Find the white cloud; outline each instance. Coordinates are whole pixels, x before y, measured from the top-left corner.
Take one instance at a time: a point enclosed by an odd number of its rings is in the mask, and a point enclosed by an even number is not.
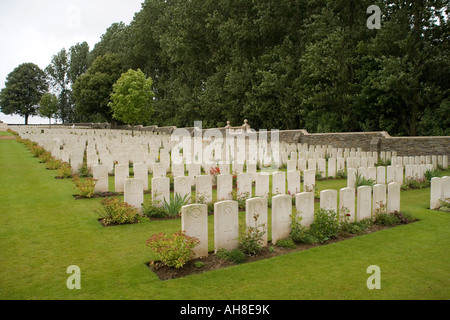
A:
[[[86,41],[92,49],[109,26],[113,23],[122,21],[127,24],[131,22],[136,12],[140,11],[142,0],[71,0],[67,1],[55,0],[0,0],[0,41],[3,45],[0,55],[0,90],[4,88],[7,75],[19,65],[26,62],[36,63],[42,70],[50,63],[52,56],[58,53],[63,48],[69,49],[72,45]],[[9,123],[23,123],[23,118],[11,117],[0,113],[0,120]],[[41,123],[48,123],[45,118]]]

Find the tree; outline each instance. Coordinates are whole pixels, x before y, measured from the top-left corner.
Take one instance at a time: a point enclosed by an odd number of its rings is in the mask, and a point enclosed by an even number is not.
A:
[[[76,111],[78,119],[82,121],[93,121],[97,122],[113,120],[111,109],[108,105],[114,83],[119,79],[122,73],[126,71],[123,66],[123,62],[120,55],[115,54],[106,54],[96,58],[85,74],[78,77],[72,88],[76,106]]]
[[[111,95],[111,101],[109,104],[113,112],[113,117],[116,119],[132,126],[132,136],[134,136],[134,126],[139,123],[144,123],[149,120],[152,112],[152,104],[154,93],[152,90],[152,86],[153,82],[151,78],[146,78],[143,72],[139,69],[136,71],[130,69],[121,76],[113,86],[113,91]]]
[[[51,127],[51,120],[59,110],[59,100],[57,96],[53,94],[49,93],[45,93],[41,98],[39,103],[40,107],[39,109],[39,113],[41,116],[49,118],[49,127]]]
[[[29,116],[37,115],[37,110],[38,104],[42,96],[47,90],[48,86],[47,86],[45,73],[36,65],[32,63],[24,63],[15,68],[7,77],[5,86],[0,93],[0,103],[1,111],[6,114],[17,114],[25,117],[25,124],[28,124],[28,120]]]

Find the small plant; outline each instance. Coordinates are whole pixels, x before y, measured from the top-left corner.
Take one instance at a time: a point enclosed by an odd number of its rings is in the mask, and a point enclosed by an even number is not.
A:
[[[189,195],[186,195],[182,198],[179,194],[175,194],[173,198],[171,199],[169,204],[164,198],[164,208],[171,217],[175,217],[181,213],[181,208],[185,205],[186,205],[189,199]]]
[[[103,205],[104,212],[100,215],[105,225],[116,224],[123,224],[134,223],[138,220],[136,219],[138,212],[136,208],[126,203],[122,200],[117,198],[110,198],[106,197],[101,202],[102,207]]]
[[[229,250],[223,249],[219,249],[216,254],[216,256],[220,259],[222,259],[230,261],[236,264],[240,264],[245,262],[246,261],[246,257],[244,253],[240,250],[239,249]]]
[[[86,162],[84,162],[78,166],[78,171],[81,177],[87,177],[92,176],[91,172],[91,168],[87,166]]]
[[[295,249],[297,247],[292,239],[281,239],[276,242],[276,246],[279,247],[291,249]]]
[[[291,227],[290,238],[296,243],[305,243],[303,244],[317,243],[318,241],[310,232],[309,228],[305,226],[302,226],[301,223],[302,217],[299,216],[299,214],[294,214],[296,215],[291,215]]]
[[[427,170],[426,170],[424,174],[425,177],[428,182],[431,183],[431,179],[435,177],[442,177],[442,172],[436,169],[431,169]]]
[[[72,177],[72,169],[69,163],[63,161],[58,169],[58,176],[56,177],[63,178],[68,178]]]
[[[191,258],[194,249],[200,242],[197,238],[188,236],[185,233],[179,232],[171,235],[167,235],[163,233],[156,234],[147,240],[146,245],[152,249],[158,256],[161,262],[169,267],[179,269],[183,267]]]
[[[246,200],[250,198],[250,196],[249,192],[242,193],[238,193],[238,189],[236,188],[235,190],[234,187],[231,194],[232,196],[232,200],[237,201],[238,203],[238,208],[241,209],[245,209],[245,206]]]
[[[200,261],[196,261],[194,264],[194,267],[197,268],[203,268],[205,266],[204,262]]]
[[[357,173],[356,176],[355,185],[355,189],[356,189],[361,186],[372,186],[377,182],[373,179],[369,179],[363,176],[359,173]]]
[[[46,164],[46,168],[49,170],[56,170],[60,168],[62,161],[58,159],[53,158],[51,159]]]
[[[51,153],[46,151],[45,151],[41,153],[38,157],[41,163],[46,163],[50,161],[51,161],[52,157]]]
[[[440,202],[440,209],[438,210],[445,212],[450,212],[450,198],[445,198],[447,199],[441,199]]]
[[[160,201],[153,200],[153,198],[145,201],[143,205],[143,214],[148,217],[151,218],[158,219],[162,219],[168,217],[168,212],[160,205]]]
[[[406,178],[405,182],[401,187],[402,190],[405,190],[418,189],[429,187],[430,183],[427,179],[411,178],[407,177],[409,178]]]
[[[220,173],[220,171],[219,167],[214,167],[212,168],[211,168],[209,173],[212,177],[213,181],[212,180],[213,188],[215,188],[217,187],[217,175],[221,174]]]
[[[241,227],[239,231],[239,235],[238,239],[239,245],[239,249],[247,255],[252,256],[258,254],[262,248],[262,243],[263,237],[265,233],[265,224],[257,225],[257,221],[260,215],[254,215],[253,220],[254,218],[256,227]]]
[[[337,235],[339,231],[339,215],[333,210],[321,209],[315,214],[314,221],[311,225],[310,230],[311,234],[321,243],[326,241]]]
[[[347,179],[347,173],[343,170],[339,170],[338,172],[337,170],[336,177],[338,179]]]
[[[75,176],[73,177],[73,181],[75,184],[76,188],[78,192],[77,194],[82,197],[86,198],[90,198],[94,195],[94,191],[96,183],[99,180],[96,180],[92,178],[88,178],[81,180],[79,176]]]

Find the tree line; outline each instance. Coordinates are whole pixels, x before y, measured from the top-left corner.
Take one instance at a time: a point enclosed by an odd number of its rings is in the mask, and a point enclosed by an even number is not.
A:
[[[63,49],[52,58],[52,63],[42,72],[48,80],[48,89],[57,94],[59,101],[57,117],[65,122],[101,122],[114,120],[110,102],[114,84],[129,69],[140,70],[153,81],[153,114],[140,124],[149,125],[191,127],[196,120],[202,120],[204,128],[225,126],[228,120],[233,125],[241,125],[244,118],[256,129],[306,129],[310,132],[388,131],[392,135],[450,135],[450,32],[448,20],[448,0],[377,1],[370,0],[146,0],[129,25],[114,22],[91,51],[85,42],[67,50]],[[377,5],[381,12],[380,29],[369,29],[366,23],[369,17],[367,7]],[[5,113],[4,99],[2,90],[0,105]]]

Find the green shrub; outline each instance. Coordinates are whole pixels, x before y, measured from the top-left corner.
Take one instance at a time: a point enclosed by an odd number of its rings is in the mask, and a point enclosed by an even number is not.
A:
[[[246,257],[244,253],[240,250],[239,249],[229,250],[223,249],[219,249],[216,254],[216,256],[220,259],[227,260],[232,262],[236,264],[240,264],[245,262],[246,261]]]
[[[297,247],[292,239],[281,239],[276,242],[276,246],[279,247],[285,248],[294,249]]]
[[[397,224],[401,223],[400,222],[400,220],[396,215],[392,214],[383,213],[375,215],[374,223],[380,225],[389,226]]]
[[[424,174],[425,177],[428,182],[431,183],[431,179],[435,177],[442,177],[442,172],[437,169],[431,169],[427,170],[426,170]]]
[[[75,183],[76,189],[78,193],[76,194],[82,197],[89,198],[90,198],[94,195],[94,191],[97,180],[90,178],[83,179],[81,180],[78,176],[74,176],[72,181]]]
[[[156,234],[147,240],[146,245],[152,249],[158,256],[161,262],[170,267],[178,269],[182,268],[191,258],[194,248],[200,243],[198,239],[193,237],[192,238],[181,232],[170,235],[166,235],[163,233]]]
[[[296,215],[291,215],[291,227],[290,238],[296,243],[302,243],[306,244],[317,243],[318,241],[310,232],[309,228],[305,226],[302,226],[300,222],[301,222],[302,218],[300,216]]]
[[[201,261],[197,261],[194,263],[194,267],[199,268],[203,268],[205,266],[204,262]]]
[[[72,177],[72,169],[69,163],[63,161],[58,169],[58,176],[56,177],[63,178],[68,178]]]
[[[355,185],[355,189],[356,189],[361,186],[369,186],[373,187],[376,182],[374,179],[369,179],[363,176],[359,173],[357,173],[356,176]]]
[[[62,161],[58,159],[52,158],[51,160],[46,163],[46,168],[50,170],[55,170],[59,169],[62,163]]]
[[[262,248],[263,237],[266,232],[266,228],[265,224],[258,225],[257,220],[258,222],[259,215],[255,215],[253,218],[255,222],[256,227],[247,226],[243,226],[239,228],[238,246],[241,251],[250,256],[258,254]]]
[[[424,188],[428,187],[430,184],[430,182],[426,179],[406,178],[406,179],[403,185],[401,186],[402,190],[407,190]]]
[[[326,241],[337,235],[339,231],[339,216],[334,210],[330,210],[320,209],[315,215],[314,222],[311,224],[310,229],[311,234],[321,243]]]
[[[245,262],[246,261],[246,257],[244,253],[240,250],[238,249],[233,249],[235,250],[231,250],[228,255],[228,260],[236,264],[240,264]]]
[[[143,214],[149,218],[160,219],[168,217],[168,213],[164,208],[154,201],[152,200],[146,200],[143,205]]]
[[[189,199],[189,195],[186,195],[182,198],[179,194],[175,194],[172,198],[168,204],[164,198],[164,208],[171,217],[175,217],[181,213],[181,208],[185,205],[186,205]]]
[[[122,224],[133,223],[137,222],[137,218],[138,212],[136,208],[126,203],[122,200],[117,198],[107,198],[102,199],[101,204],[104,210],[102,214],[100,215],[105,225],[116,224]]]

